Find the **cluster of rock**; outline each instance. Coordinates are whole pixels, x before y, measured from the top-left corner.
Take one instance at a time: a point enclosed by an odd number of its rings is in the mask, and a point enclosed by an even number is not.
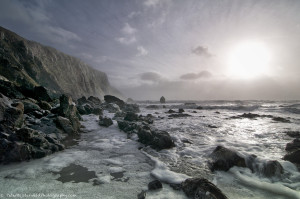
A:
[[[266,177],[272,177],[276,176],[279,177],[283,174],[284,170],[282,166],[278,161],[274,160],[270,160],[264,163],[256,161],[257,157],[254,155],[252,155],[246,158],[244,157],[236,151],[226,148],[222,146],[217,146],[210,156],[211,159],[209,163],[209,168],[210,166],[211,171],[221,170],[222,171],[227,171],[231,168],[235,166],[248,168],[253,172],[257,172],[261,175],[265,176]]]
[[[68,135],[78,134],[80,129],[80,118],[81,118],[71,97],[63,95],[59,98],[53,98],[50,91],[41,86],[38,86],[31,88],[23,86],[18,86],[8,80],[2,79],[0,82],[0,162],[5,163],[28,160],[35,158],[40,158],[50,154],[64,149],[64,145],[59,142]]]
[[[170,184],[171,187],[175,190],[182,190],[189,198],[196,199],[227,199],[226,195],[216,186],[214,184],[203,178],[189,178],[179,184]],[[148,189],[149,191],[156,190],[163,188],[162,183],[158,180],[154,180],[148,184]],[[146,197],[146,191],[142,191],[142,192],[138,194],[138,199],[145,199]]]
[[[153,116],[149,114],[146,116],[139,116],[135,113],[131,112],[127,112],[124,118],[121,118],[117,120],[118,125],[120,129],[121,130],[125,132],[129,135],[133,134],[137,134],[140,142],[146,145],[148,145],[158,150],[171,148],[175,146],[173,139],[171,137],[168,132],[155,129],[150,126],[153,122]]]
[[[244,113],[241,115],[231,117],[231,119],[237,119],[246,118],[250,119],[265,118],[269,118],[276,122],[289,123],[290,123],[290,120],[280,117],[278,117],[270,115],[262,115],[251,113]]]

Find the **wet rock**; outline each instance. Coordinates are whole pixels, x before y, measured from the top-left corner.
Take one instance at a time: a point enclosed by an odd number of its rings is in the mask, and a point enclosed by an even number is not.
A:
[[[72,127],[74,131],[74,133],[78,133],[80,129],[80,121],[79,123],[80,116],[74,103],[73,102],[71,97],[70,96],[62,95],[61,97],[60,95],[60,99],[59,114],[60,116],[65,117],[70,120]]]
[[[35,88],[34,86],[33,92],[34,96],[33,97],[38,100],[41,101],[45,101],[49,102],[52,101],[51,96],[50,98],[49,92],[45,87],[41,86],[36,86]]]
[[[6,94],[4,95],[10,98],[17,98],[19,99],[24,98],[24,95],[20,92],[18,88],[15,84],[11,82],[6,79],[7,80],[0,79],[0,93]]]
[[[159,109],[159,106],[157,105],[149,105],[144,108],[151,109]]]
[[[161,189],[162,188],[162,184],[159,180],[155,180],[151,182],[148,184],[148,189],[150,190],[154,190]]]
[[[74,129],[69,119],[68,119],[64,117],[58,116],[56,120],[56,122],[59,128],[60,127],[65,133],[69,134],[69,135],[74,133]]]
[[[290,120],[280,117],[273,117],[272,120],[278,122],[286,123],[290,123]]]
[[[27,127],[23,128],[22,128],[16,131],[16,135],[20,138],[19,139],[25,142],[30,142],[31,140],[34,136],[34,130],[29,128],[25,128]]]
[[[207,180],[208,179],[198,178],[192,178],[184,181],[181,185],[184,192],[188,197],[195,199],[227,199],[227,197],[223,194],[221,190],[212,183]]]
[[[113,122],[111,118],[104,117],[100,116],[99,119],[99,125],[101,126],[108,127],[114,124],[113,123]]]
[[[235,151],[230,149],[228,149],[222,146],[217,146],[210,156],[212,161],[209,164],[211,171],[219,170],[228,171],[231,167],[235,166],[242,167],[246,167],[246,163],[244,158]]]
[[[24,112],[25,114],[30,113],[36,111],[41,111],[41,108],[36,104],[28,100],[24,100],[23,102],[24,106]]]
[[[92,103],[94,104],[92,105],[99,105],[97,106],[101,105],[102,102],[101,101],[98,97],[90,96],[87,100]]]
[[[216,126],[212,125],[208,125],[209,128],[219,128]]]
[[[119,120],[117,121],[119,129],[125,132],[126,133],[130,134],[132,133],[136,133],[137,131],[138,125],[135,123],[127,121],[121,120]]]
[[[171,148],[175,146],[174,142],[168,132],[164,131],[155,130],[151,130],[148,126],[143,126],[143,127],[139,129],[138,134],[139,142],[144,143],[142,144],[150,145],[151,147],[159,150]]]
[[[268,161],[264,166],[263,173],[266,177],[281,176],[279,175],[283,174],[284,170],[282,166],[278,161],[274,160],[270,161]]]
[[[160,99],[160,103],[166,103],[166,100],[164,96],[163,95]]]
[[[4,160],[4,162],[16,162],[23,161],[31,159],[32,147],[28,144],[21,142],[14,142],[11,147],[12,148],[8,150],[6,156]]]
[[[200,106],[199,106],[195,109],[202,110],[204,108]]]
[[[103,109],[108,111],[109,113],[113,113],[120,112],[121,111],[119,106],[118,105],[113,103],[108,103],[110,104],[104,104],[102,107]]]
[[[183,108],[179,108],[178,112],[181,113],[185,112]]]
[[[139,119],[138,115],[132,112],[128,112],[128,114],[127,112],[124,118],[124,120],[129,121],[138,121]]]
[[[297,167],[300,168],[300,157],[299,159],[300,155],[300,149],[299,149],[297,150],[296,150],[290,153],[286,154],[283,158],[283,159],[291,162],[299,166]]]
[[[292,152],[297,150],[300,149],[300,139],[298,138],[294,139],[292,142],[288,143],[287,144],[285,150],[289,152]]]
[[[121,109],[123,109],[125,105],[125,102],[122,100],[114,96],[110,95],[105,95],[104,98],[105,102],[109,103],[113,103],[118,105]]]
[[[172,114],[170,113],[175,113],[177,112],[171,109],[170,109],[165,113]]]
[[[287,132],[282,132],[284,133],[291,137],[296,138],[300,138],[300,131],[285,131]]]
[[[82,105],[88,103],[88,101],[85,96],[80,97],[82,98],[77,99],[77,103],[78,105]]]
[[[146,193],[147,192],[143,191],[137,195],[137,198],[140,199],[145,199],[146,197]]]
[[[171,188],[172,186],[173,190],[176,190],[177,191],[182,189],[182,185],[180,184],[171,184],[173,183],[169,184]]]
[[[38,106],[44,110],[49,110],[49,112],[52,108],[52,107],[48,102],[44,101],[40,101],[38,104]]]
[[[186,117],[190,117],[191,115],[183,113],[179,113],[177,114],[171,114],[167,117],[171,118],[175,118]]]
[[[14,127],[21,127],[23,125],[24,121],[24,115],[23,113],[24,109],[22,103],[20,103],[14,107],[13,106],[6,109],[5,110],[3,117],[3,122],[9,126]]]

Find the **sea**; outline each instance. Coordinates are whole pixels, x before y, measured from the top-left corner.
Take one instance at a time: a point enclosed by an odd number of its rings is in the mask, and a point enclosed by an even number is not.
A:
[[[283,156],[287,153],[284,146],[294,139],[287,134],[288,131],[300,131],[300,101],[170,101],[164,104],[153,101],[143,101],[137,103],[142,111],[138,114],[145,115],[151,114],[154,119],[153,128],[166,131],[170,134],[175,143],[175,147],[158,151],[139,143],[137,135],[129,136],[120,130],[115,119],[113,125],[107,128],[98,125],[99,118],[95,115],[89,115],[83,116],[83,132],[80,138],[75,138],[75,144],[63,151],[40,159],[0,166],[0,198],[76,198],[131,199],[136,198],[139,193],[147,189],[148,182],[158,178],[163,184],[163,188],[155,191],[147,191],[146,199],[184,199],[188,197],[181,191],[173,189],[169,184],[181,182],[188,178],[196,177],[205,178],[215,184],[230,199],[300,199],[300,173],[296,166],[290,162],[283,160]],[[256,165],[256,170],[252,171],[247,168],[233,167],[228,171],[217,171],[211,172],[208,166],[210,155],[216,147],[220,145],[236,151],[247,160],[255,154],[256,159],[249,163]],[[277,176],[269,177],[263,176],[262,165],[271,160],[277,160],[283,167],[284,173]],[[260,117],[253,119],[237,117],[245,113],[250,113],[284,118],[290,122],[273,121],[271,117]],[[182,108],[189,117],[170,117],[169,110],[177,111]],[[115,114],[104,111],[104,115],[112,118]]]

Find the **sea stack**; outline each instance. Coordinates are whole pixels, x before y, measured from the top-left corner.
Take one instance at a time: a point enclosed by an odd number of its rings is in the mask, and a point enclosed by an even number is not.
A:
[[[160,103],[165,103],[165,97],[163,95],[160,99]]]

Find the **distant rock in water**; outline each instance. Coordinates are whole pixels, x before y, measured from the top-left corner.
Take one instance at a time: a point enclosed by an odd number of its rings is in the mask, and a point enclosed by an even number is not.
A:
[[[166,103],[166,100],[164,96],[163,95],[160,99],[160,103]]]
[[[27,40],[8,30],[0,26],[0,32],[1,36],[0,43],[0,50],[1,54],[0,61],[0,75],[6,78],[17,85],[22,87],[23,92],[25,89],[33,90],[33,92],[34,98],[45,101],[50,101],[45,88],[47,88],[55,92],[59,95],[65,93],[70,95],[74,98],[78,98],[82,96],[91,96],[102,97],[107,94],[112,94],[117,96],[121,96],[120,92],[118,91],[110,85],[106,74],[93,68],[79,60],[79,59],[63,53],[53,48],[41,45],[39,43]],[[20,96],[20,92],[14,91],[8,91],[12,94],[7,97],[15,97]],[[5,90],[5,85],[4,87],[0,90]]]

